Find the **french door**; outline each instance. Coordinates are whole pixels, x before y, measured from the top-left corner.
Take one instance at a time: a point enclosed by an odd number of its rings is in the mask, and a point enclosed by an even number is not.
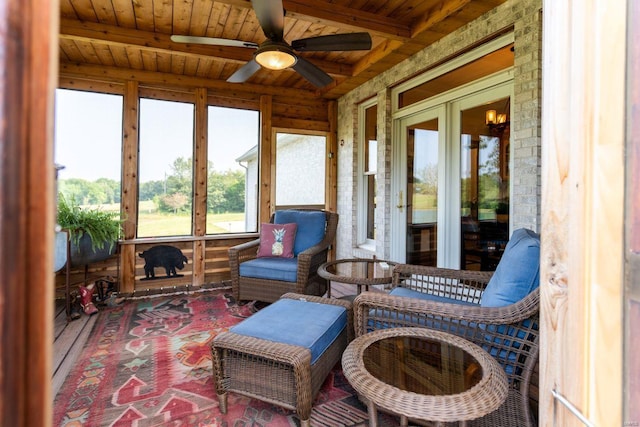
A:
[[[396,132],[392,181],[392,259],[413,264],[483,270],[494,270],[509,236],[509,213],[510,105],[512,83],[506,82],[490,88],[439,101],[436,105],[425,104],[425,108],[395,120]]]

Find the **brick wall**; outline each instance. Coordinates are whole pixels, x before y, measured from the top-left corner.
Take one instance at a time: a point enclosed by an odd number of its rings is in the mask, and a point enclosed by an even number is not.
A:
[[[377,225],[378,235],[375,252],[379,258],[389,258],[390,252],[391,225],[390,216],[393,203],[391,192],[391,154],[392,148],[391,87],[408,77],[415,75],[489,37],[512,26],[514,34],[514,92],[511,125],[512,135],[511,204],[512,208],[511,223],[513,229],[523,227],[539,230],[541,185],[540,177],[541,57],[542,34],[541,11],[541,0],[511,0],[503,4],[359,87],[339,99],[338,106],[338,211],[340,215],[337,238],[337,257],[369,257],[374,254],[358,247],[357,235],[358,195],[358,103],[376,96],[378,101],[378,188]]]

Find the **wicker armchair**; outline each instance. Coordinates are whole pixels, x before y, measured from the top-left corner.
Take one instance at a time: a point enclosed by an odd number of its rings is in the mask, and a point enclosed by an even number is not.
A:
[[[498,360],[506,372],[509,382],[509,394],[505,403],[496,411],[482,418],[469,422],[473,426],[532,426],[537,425],[531,410],[530,395],[530,385],[538,360],[539,342],[539,289],[537,288],[515,304],[499,307],[481,307],[480,300],[485,288],[491,277],[491,272],[466,271],[402,264],[394,267],[392,287],[408,294],[414,291],[431,295],[431,299],[414,298],[378,292],[364,292],[355,299],[354,309],[356,337],[376,329],[407,326],[432,328],[446,331],[465,338],[477,344]]]
[[[261,277],[249,277],[241,274],[241,264],[252,260],[256,260],[260,239],[232,247],[228,252],[233,294],[236,300],[254,300],[272,303],[286,293],[291,292],[308,295],[323,296],[327,289],[327,282],[317,274],[318,267],[327,261],[328,251],[335,238],[338,221],[338,214],[329,211],[308,209],[292,209],[285,212],[321,212],[326,215],[326,219],[324,236],[321,241],[297,254],[293,260],[296,264],[295,281],[269,279]],[[270,222],[276,222],[277,214],[271,216]]]

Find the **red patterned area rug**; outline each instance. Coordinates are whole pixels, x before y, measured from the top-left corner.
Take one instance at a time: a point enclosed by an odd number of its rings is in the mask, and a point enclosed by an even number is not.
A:
[[[54,401],[54,426],[221,426],[262,426],[266,427],[299,426],[299,421],[292,411],[232,393],[228,396],[228,414],[220,413],[212,378],[210,344],[214,337],[255,312],[254,304],[237,305],[229,293],[214,291],[183,295],[165,296],[128,301],[121,306],[102,310],[86,345]],[[367,412],[344,377],[338,363],[327,379],[314,403],[311,422],[313,426],[367,426]],[[397,419],[380,414],[380,426],[397,425]]]

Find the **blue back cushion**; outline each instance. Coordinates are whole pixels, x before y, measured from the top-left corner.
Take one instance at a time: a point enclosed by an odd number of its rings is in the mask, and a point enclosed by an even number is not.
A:
[[[481,306],[488,307],[499,307],[509,305],[519,301],[539,286],[540,252],[540,236],[531,230],[522,228],[514,231],[507,245],[500,261],[481,298]]]
[[[293,252],[295,258],[301,252],[319,243],[325,237],[326,221],[326,216],[324,212],[320,211],[285,210],[275,211],[274,223],[278,224],[297,223],[297,230],[295,238]]]
[[[281,299],[259,311],[230,329],[234,333],[286,344],[294,345],[310,349],[311,353],[311,363],[313,364],[335,340],[345,328],[347,324],[347,310],[343,307],[334,305],[290,299]]]

